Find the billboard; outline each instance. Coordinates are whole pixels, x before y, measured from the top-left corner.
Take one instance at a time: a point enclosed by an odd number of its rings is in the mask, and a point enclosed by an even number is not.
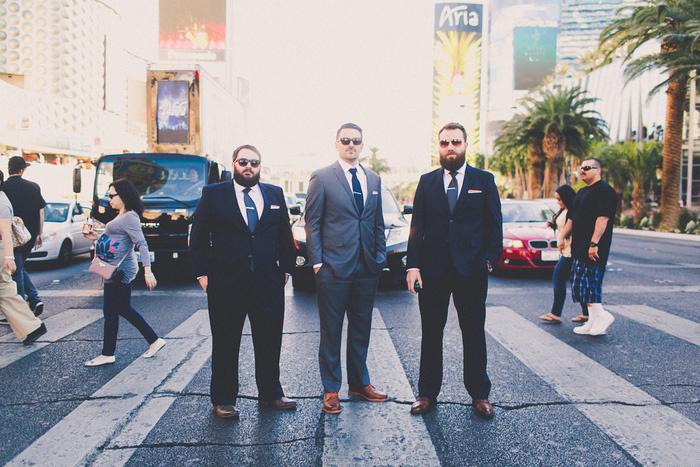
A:
[[[189,83],[186,81],[161,81],[157,83],[157,115],[156,119],[157,129],[157,143],[189,144],[189,102],[188,95]]]
[[[546,77],[554,72],[556,66],[557,28],[549,27],[515,27],[514,32],[514,90],[529,90],[540,86]]]
[[[446,123],[454,121],[462,124],[467,131],[469,144],[473,148],[477,148],[480,141],[480,115],[481,91],[483,18],[483,4],[447,3],[437,3],[435,8],[434,64],[433,77],[433,145],[433,157],[437,158],[437,138],[439,129]]]
[[[164,60],[180,60],[192,62],[209,61],[225,61],[226,21],[226,0],[160,0],[159,9],[159,59]]]

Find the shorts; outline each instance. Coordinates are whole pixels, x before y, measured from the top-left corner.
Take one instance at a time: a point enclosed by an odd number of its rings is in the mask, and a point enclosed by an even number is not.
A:
[[[589,303],[602,303],[602,283],[606,268],[606,264],[600,265],[591,265],[574,258],[571,271],[571,281],[572,295],[574,302]]]

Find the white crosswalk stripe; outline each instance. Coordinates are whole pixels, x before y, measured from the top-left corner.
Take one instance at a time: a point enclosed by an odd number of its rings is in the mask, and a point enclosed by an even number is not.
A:
[[[700,324],[648,306],[642,305],[610,305],[605,307],[611,312],[617,313],[631,319],[691,343],[700,347]]]
[[[490,307],[487,311],[486,330],[514,355],[562,396],[573,403],[588,418],[638,461],[643,465],[687,465],[688,459],[696,459],[700,449],[700,426],[668,407],[663,405],[656,399],[575,349],[562,342],[507,307]]]

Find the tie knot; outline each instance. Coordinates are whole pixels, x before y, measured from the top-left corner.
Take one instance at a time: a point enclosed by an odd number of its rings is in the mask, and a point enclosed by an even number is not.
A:
[[[352,175],[356,175],[357,172],[357,168],[350,168],[349,171]]]
[[[457,172],[458,171],[452,170],[448,172],[450,173],[449,174],[454,178],[456,176]]]
[[[247,194],[251,191],[251,188],[249,187],[245,187],[247,188],[244,188],[243,192]]]

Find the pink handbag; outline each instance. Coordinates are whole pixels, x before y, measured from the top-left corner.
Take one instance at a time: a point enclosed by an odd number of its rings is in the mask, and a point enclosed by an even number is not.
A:
[[[104,279],[108,280],[113,279],[113,277],[126,256],[126,254],[116,266],[109,264],[95,256],[92,261],[91,265],[89,268],[89,272],[93,273]]]

